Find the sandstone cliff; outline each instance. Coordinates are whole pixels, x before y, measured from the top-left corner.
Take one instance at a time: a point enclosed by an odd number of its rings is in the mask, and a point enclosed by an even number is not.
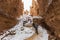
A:
[[[37,11],[39,6],[38,5],[37,1],[33,0],[32,1],[32,5],[30,9],[30,14],[34,16],[37,16],[38,15]]]
[[[9,29],[15,25],[16,25],[17,21],[17,19],[16,18],[20,16],[21,14],[22,16],[23,8],[22,0],[0,0],[0,32],[6,29],[6,30]]]
[[[39,12],[38,10],[40,17],[41,15],[44,19],[45,24],[49,26],[45,26],[51,31],[49,32],[53,32],[51,33],[57,37],[57,40],[60,40],[60,0],[37,0],[39,5]]]

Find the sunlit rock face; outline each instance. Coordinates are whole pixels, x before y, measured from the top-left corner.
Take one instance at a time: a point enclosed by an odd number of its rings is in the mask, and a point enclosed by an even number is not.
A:
[[[51,31],[52,29],[52,33],[53,31],[55,35],[60,38],[60,0],[49,0],[51,1],[47,0],[43,1],[45,0],[37,0],[39,5],[39,15],[43,17],[44,19],[45,17],[45,23],[50,27],[48,27]],[[60,40],[59,38],[58,40]]]
[[[23,9],[23,5],[21,0],[0,0],[0,32],[6,29],[8,29],[14,26],[15,24],[16,26],[17,20],[16,18],[20,16],[21,14],[22,16]]]
[[[30,14],[34,16],[37,16],[38,15],[37,11],[39,8],[38,9],[38,4],[36,0],[32,0],[32,5],[30,9]]]

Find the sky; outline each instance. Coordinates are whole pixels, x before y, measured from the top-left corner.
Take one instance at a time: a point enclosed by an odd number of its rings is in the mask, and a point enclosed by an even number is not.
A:
[[[24,4],[24,11],[28,10],[29,11],[30,11],[30,7],[32,4],[32,0],[22,0],[22,1]]]

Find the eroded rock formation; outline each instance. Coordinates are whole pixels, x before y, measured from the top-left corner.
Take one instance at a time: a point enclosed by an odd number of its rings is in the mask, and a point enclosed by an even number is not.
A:
[[[60,0],[37,0],[39,5],[39,15],[43,17],[44,19],[45,24],[49,26],[46,27],[49,28],[50,32],[54,32],[51,34],[53,34],[58,38],[55,40],[60,40]]]
[[[30,10],[30,14],[34,16],[37,16],[38,15],[37,10],[39,9],[38,6],[39,8],[37,1],[33,0],[32,1],[32,5]]]
[[[47,13],[46,11],[46,16],[45,20],[47,24],[48,25],[53,29],[55,30],[53,31],[55,35],[59,37],[60,39],[60,0],[53,0],[51,4],[48,8]]]
[[[6,29],[6,30],[14,26],[15,24],[16,26],[17,20],[16,18],[20,16],[21,14],[22,16],[23,8],[22,0],[0,0],[0,32]]]

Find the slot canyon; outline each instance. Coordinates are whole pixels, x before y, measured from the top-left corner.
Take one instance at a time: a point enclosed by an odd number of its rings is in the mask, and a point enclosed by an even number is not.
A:
[[[26,13],[27,15],[31,15],[31,16],[41,16],[42,17],[42,19],[39,19],[37,20],[37,23],[42,26],[42,28],[45,28],[47,31],[49,35],[48,40],[60,40],[60,0],[30,0],[30,1],[25,0],[26,1],[24,5],[24,0],[0,0],[0,33],[3,33],[3,31],[5,31],[8,30],[14,27],[15,25],[18,24],[19,20],[16,19],[18,18],[25,13]],[[34,37],[37,34],[33,35],[32,37],[25,40],[32,40]],[[29,7],[27,7],[28,5],[29,4]],[[30,3],[30,1],[32,2]],[[29,3],[30,3],[30,4]],[[25,6],[26,5],[26,6]],[[38,40],[38,39],[37,40]],[[39,39],[40,40],[40,39]]]

